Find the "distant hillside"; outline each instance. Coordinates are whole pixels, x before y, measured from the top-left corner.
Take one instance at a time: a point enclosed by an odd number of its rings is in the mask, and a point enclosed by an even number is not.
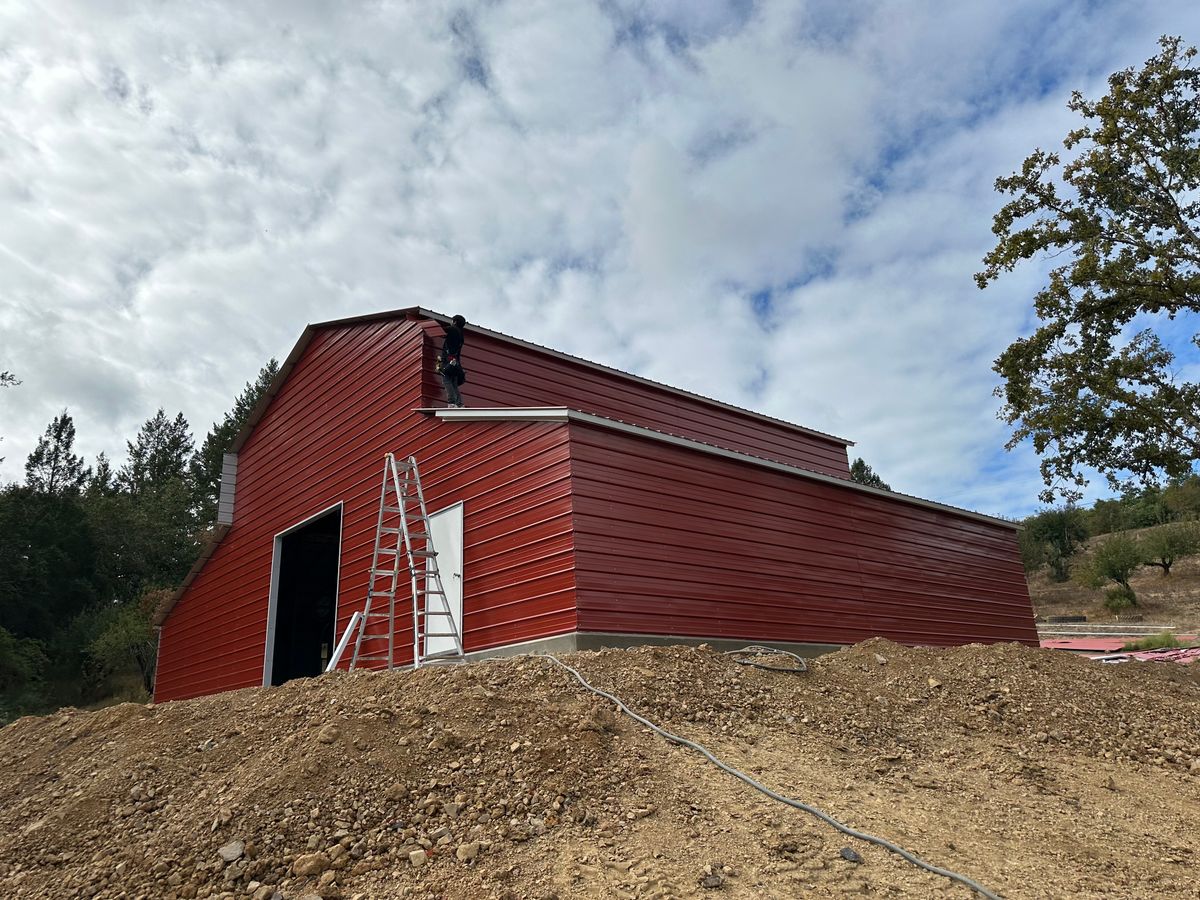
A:
[[[1193,556],[1176,562],[1169,577],[1163,577],[1161,570],[1147,567],[1140,570],[1130,579],[1138,598],[1139,607],[1122,612],[1120,621],[1130,621],[1131,617],[1140,615],[1145,623],[1175,625],[1180,631],[1193,631],[1200,628],[1200,556]],[[1103,606],[1104,592],[1086,588],[1072,580],[1060,584],[1051,580],[1048,568],[1043,567],[1027,577],[1035,612],[1044,617],[1066,615],[1086,615],[1090,621],[1114,622],[1119,620]],[[1110,536],[1106,534],[1089,539],[1075,559],[1083,559],[1100,543]],[[1149,528],[1130,531],[1134,535],[1142,535],[1155,530]]]

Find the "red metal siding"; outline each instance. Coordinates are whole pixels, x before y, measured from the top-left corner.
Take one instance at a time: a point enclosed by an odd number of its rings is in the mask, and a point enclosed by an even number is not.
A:
[[[1036,644],[1033,616],[1014,531],[977,520],[634,437],[572,423],[571,437],[580,631],[684,635],[841,644],[880,635],[909,644],[945,645],[1013,640]]]
[[[563,406],[693,439],[842,478],[849,478],[847,451],[842,442],[683,395],[615,373],[610,374],[546,353],[470,331],[469,326],[462,357],[470,381],[462,388],[468,407]],[[436,348],[441,348],[442,327],[433,321],[423,323],[430,337],[425,391],[427,398],[440,404],[444,397],[440,381],[431,373]]]
[[[233,527],[167,617],[162,627],[155,699],[173,700],[262,683],[274,535],[335,504],[343,503],[337,632],[364,600],[377,511],[383,456],[388,451],[418,456],[430,511],[464,500],[465,641],[468,651],[575,630],[567,425],[560,423],[481,423],[473,427],[453,426],[410,411],[422,405],[423,332],[414,322],[393,320],[318,330],[239,453],[239,473]],[[396,637],[402,660],[411,656],[411,628]]]

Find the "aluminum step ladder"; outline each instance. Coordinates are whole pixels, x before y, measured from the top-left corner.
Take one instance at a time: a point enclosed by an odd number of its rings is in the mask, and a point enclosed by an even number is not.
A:
[[[349,667],[351,671],[366,663],[386,663],[387,670],[395,667],[396,597],[405,569],[409,578],[412,601],[413,642],[413,669],[430,664],[458,663],[465,661],[461,636],[448,603],[430,530],[430,522],[415,456],[399,462],[391,452],[385,458],[378,519],[366,601],[362,612],[355,614],[358,620],[353,653]],[[356,624],[353,618],[327,670],[334,669]],[[430,638],[448,638],[453,646],[441,651],[427,652]]]

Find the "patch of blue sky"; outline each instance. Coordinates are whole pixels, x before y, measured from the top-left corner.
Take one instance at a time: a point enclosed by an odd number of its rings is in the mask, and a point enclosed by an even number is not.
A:
[[[755,285],[730,281],[724,283],[722,287],[732,293],[742,296],[759,325],[764,331],[773,331],[778,325],[779,302],[784,298],[814,283],[830,278],[836,271],[835,256],[831,251],[811,254],[802,269],[785,281],[777,284],[761,284]]]
[[[473,20],[469,14],[464,11],[460,11],[451,18],[449,25],[450,30],[455,39],[458,63],[465,79],[476,84],[485,90],[490,90],[490,80],[487,62]]]
[[[758,132],[747,122],[734,122],[724,127],[703,132],[692,140],[687,149],[688,156],[697,167],[703,167],[730,156],[741,148],[753,142]]]
[[[755,12],[755,0],[679,0],[673,3],[661,1],[631,3],[620,0],[601,0],[600,7],[615,24],[615,45],[631,45],[640,51],[650,40],[659,40],[675,54],[685,53],[693,44],[707,42],[719,35],[742,28]]]

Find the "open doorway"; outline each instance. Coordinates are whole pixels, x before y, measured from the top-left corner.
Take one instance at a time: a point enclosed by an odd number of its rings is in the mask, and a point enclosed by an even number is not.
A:
[[[278,686],[293,678],[312,677],[322,673],[334,647],[342,512],[340,504],[275,537],[273,570],[263,682]]]

